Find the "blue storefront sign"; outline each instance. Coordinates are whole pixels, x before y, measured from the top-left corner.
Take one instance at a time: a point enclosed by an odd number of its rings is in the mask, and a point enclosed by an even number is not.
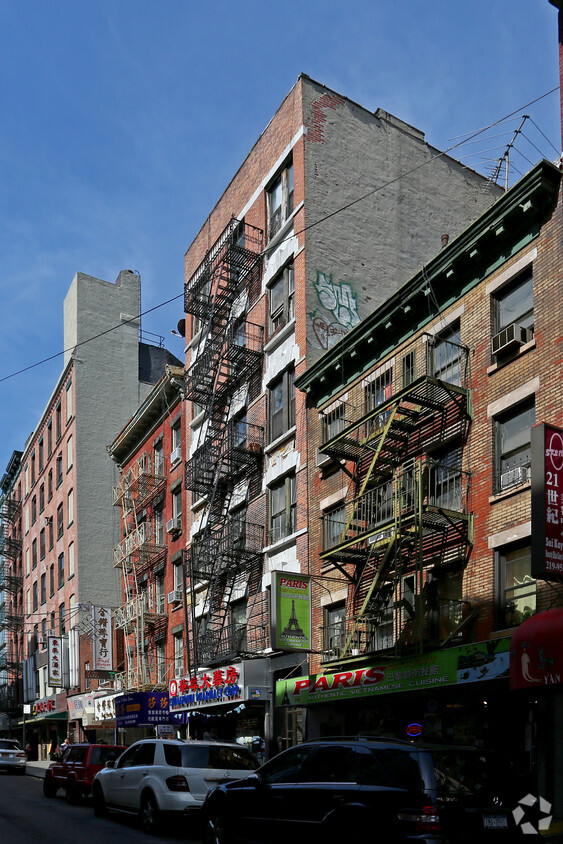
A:
[[[164,724],[173,723],[173,719],[169,711],[169,697],[167,691],[156,691],[154,692],[138,692],[126,694],[118,697],[115,701],[116,725],[117,729],[124,729],[132,727],[153,726],[157,724]]]

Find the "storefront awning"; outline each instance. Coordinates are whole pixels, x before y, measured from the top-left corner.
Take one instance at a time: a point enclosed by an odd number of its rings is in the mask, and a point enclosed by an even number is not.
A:
[[[37,716],[25,717],[25,724],[27,725],[33,723],[49,722],[58,721],[67,721],[67,712],[56,712],[54,713],[42,714]],[[23,718],[18,721],[18,725],[24,725],[24,720]]]
[[[555,608],[535,614],[519,625],[512,636],[510,647],[510,686],[511,690],[524,689],[537,689],[561,684],[563,676],[563,609]]]

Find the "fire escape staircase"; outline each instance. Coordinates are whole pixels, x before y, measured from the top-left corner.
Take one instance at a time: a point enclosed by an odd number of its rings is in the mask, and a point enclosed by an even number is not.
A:
[[[262,545],[248,541],[256,526],[246,525],[245,543],[233,540],[230,507],[235,483],[242,475],[254,472],[261,458],[264,439],[263,429],[230,419],[230,408],[234,391],[251,378],[261,365],[263,354],[263,329],[244,320],[245,306],[238,310],[235,306],[245,290],[247,302],[258,294],[262,231],[233,219],[186,286],[185,311],[197,317],[202,325],[196,357],[186,374],[186,398],[198,404],[205,414],[200,439],[186,465],[186,487],[198,497],[206,499],[206,514],[201,534],[192,542],[187,554],[189,580],[192,588],[198,583],[206,583],[202,620],[198,623],[195,617],[195,601],[192,600],[192,628],[198,632],[192,639],[192,650],[189,661],[193,667],[220,657],[223,634],[228,621],[229,602],[237,582],[260,553]]]

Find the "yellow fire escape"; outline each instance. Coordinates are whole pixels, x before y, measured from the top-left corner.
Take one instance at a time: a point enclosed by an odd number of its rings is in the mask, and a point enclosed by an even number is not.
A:
[[[124,474],[113,490],[113,504],[121,508],[123,526],[125,530],[124,538],[114,549],[114,568],[121,568],[124,602],[114,613],[115,628],[123,630],[125,638],[125,671],[116,679],[121,680],[122,688],[130,690],[141,690],[152,688],[159,683],[158,666],[149,663],[148,655],[145,650],[145,643],[149,630],[157,632],[166,625],[167,618],[164,601],[164,594],[156,594],[153,583],[147,591],[143,577],[166,551],[164,540],[164,526],[157,524],[155,513],[147,519],[142,515],[147,506],[163,493],[165,482],[164,467],[155,467],[151,457],[145,454]]]
[[[324,631],[331,647],[325,647],[323,661],[341,660],[394,646],[395,651],[443,644],[466,623],[467,610],[462,601],[441,600],[438,590],[439,572],[464,567],[472,540],[472,522],[468,507],[469,477],[462,469],[462,454],[471,416],[470,395],[466,387],[468,350],[456,343],[422,335],[402,354],[403,367],[390,382],[386,397],[359,412],[343,403],[325,419],[327,435],[319,450],[341,463],[350,478],[348,497],[340,508],[324,515],[324,544],[320,559],[337,567],[349,583],[346,616],[336,629]],[[437,620],[448,617],[449,635],[438,629]]]

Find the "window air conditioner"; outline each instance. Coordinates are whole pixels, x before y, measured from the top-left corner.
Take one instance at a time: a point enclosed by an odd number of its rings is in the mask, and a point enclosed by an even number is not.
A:
[[[38,637],[38,645],[47,645],[48,637]]]
[[[170,457],[171,464],[175,463],[181,459],[181,446],[177,446],[176,448],[172,450]]]
[[[516,349],[527,342],[532,339],[532,331],[523,327],[516,323],[512,323],[493,336],[492,341],[492,354],[495,356],[500,356]]]
[[[177,603],[182,601],[182,589],[177,589],[168,593],[168,597],[167,600],[168,604]]]
[[[175,533],[181,531],[182,526],[181,519],[181,515],[170,519],[166,523],[166,532],[169,534]]]
[[[316,452],[315,464],[317,468],[324,467],[332,462],[332,458],[327,454],[322,453],[317,447]]]
[[[513,486],[527,482],[529,479],[529,467],[525,466],[520,466],[501,474],[500,483],[501,490],[507,489]]]

